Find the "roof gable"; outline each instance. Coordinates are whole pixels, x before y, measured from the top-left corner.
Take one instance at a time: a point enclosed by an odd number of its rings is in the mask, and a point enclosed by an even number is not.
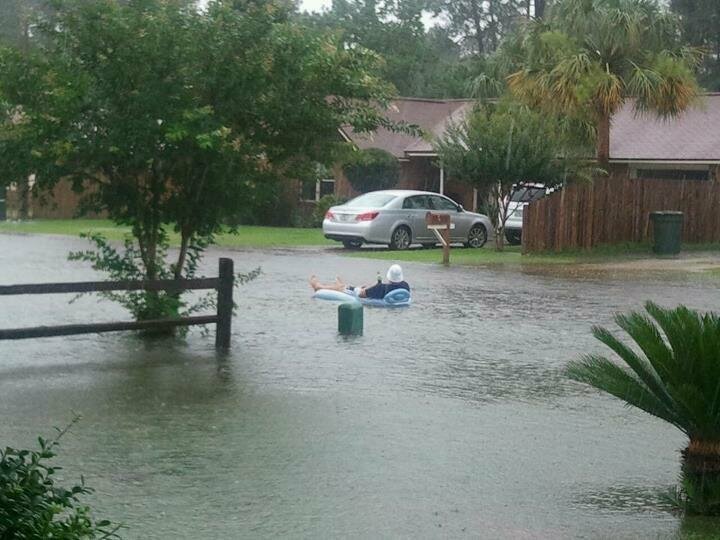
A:
[[[390,109],[385,113],[388,119],[395,122],[404,122],[418,126],[427,134],[432,137],[436,137],[444,133],[444,127],[449,118],[458,110],[472,104],[472,100],[442,100],[407,98],[399,98],[391,102]],[[361,149],[374,148],[380,148],[392,154],[398,158],[404,158],[408,150],[415,147],[423,147],[432,150],[432,143],[420,137],[394,132],[384,129],[380,129],[373,133],[356,133],[349,127],[343,130],[344,134]]]

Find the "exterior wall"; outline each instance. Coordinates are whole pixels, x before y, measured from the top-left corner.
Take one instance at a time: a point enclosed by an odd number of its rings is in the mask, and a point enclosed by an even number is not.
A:
[[[62,180],[48,193],[38,193],[32,192],[26,196],[27,219],[70,219],[79,217],[81,194],[74,192],[70,181]],[[22,194],[17,185],[13,185],[7,189],[7,219],[20,219],[22,212]],[[104,217],[104,215],[89,212],[81,217],[93,218]]]
[[[634,164],[626,163],[610,163],[608,172],[610,178],[632,178],[633,170],[640,168],[640,169],[657,168],[665,170],[668,169],[686,170],[701,169],[709,170],[709,181],[716,182],[720,181],[720,165],[695,165],[681,164],[673,165],[672,163],[658,164],[654,164],[639,162]]]

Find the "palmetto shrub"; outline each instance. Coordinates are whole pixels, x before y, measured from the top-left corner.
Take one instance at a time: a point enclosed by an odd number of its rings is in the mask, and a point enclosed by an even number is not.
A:
[[[682,306],[672,309],[665,309],[648,301],[645,305],[647,314],[635,312],[625,315],[617,315],[615,321],[634,342],[633,347],[621,341],[605,328],[593,327],[593,334],[619,357],[625,365],[620,365],[601,355],[591,354],[569,364],[566,371],[570,378],[591,385],[675,426],[688,436],[689,444],[682,452],[682,484],[679,494],[679,500],[688,513],[720,515],[720,318],[714,313],[703,314]]]

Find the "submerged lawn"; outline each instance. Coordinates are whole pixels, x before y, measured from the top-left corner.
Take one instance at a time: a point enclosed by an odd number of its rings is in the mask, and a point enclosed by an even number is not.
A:
[[[324,239],[321,229],[310,229],[254,226],[241,226],[236,233],[223,233],[217,237],[217,245],[228,247],[268,247],[332,245],[336,243]],[[23,222],[0,222],[0,233],[45,234],[76,236],[84,232],[99,232],[111,240],[122,240],[125,235],[129,233],[129,228],[117,226],[108,220],[39,220]],[[171,234],[171,242],[176,245],[179,241],[177,234]]]
[[[490,246],[480,249],[476,249],[460,247],[450,249],[450,264],[467,265],[515,264],[568,264],[576,262],[577,257],[570,255],[566,256],[554,254],[542,255],[522,255],[520,246],[506,246],[503,252],[499,252]],[[442,249],[438,247],[431,249],[412,249],[404,251],[393,251],[381,249],[366,248],[358,251],[348,252],[350,256],[386,260],[432,263],[440,263],[442,259]]]
[[[472,249],[459,246],[451,248],[450,257],[451,264],[475,266],[506,264],[539,265],[553,265],[616,263],[626,261],[639,261],[649,259],[663,259],[652,254],[652,245],[644,243],[627,243],[609,246],[600,246],[590,251],[567,251],[559,253],[550,252],[541,254],[522,255],[520,246],[506,246],[502,252],[495,251],[494,245],[488,244],[482,249]],[[350,253],[351,256],[387,260],[436,263],[442,262],[442,249],[437,247],[433,249],[424,249],[416,248],[405,251],[391,251],[383,249],[364,248]],[[701,256],[710,255],[716,256],[720,251],[720,244],[683,244],[683,255]]]
[[[256,226],[242,226],[234,233],[229,232],[218,235],[216,244],[223,247],[285,247],[326,246],[348,256],[387,260],[432,263],[440,263],[442,259],[442,248],[426,249],[415,248],[404,251],[391,251],[383,247],[368,246],[356,251],[343,250],[340,243],[324,239],[321,229],[310,229]],[[625,244],[597,247],[590,252],[580,251],[531,255],[522,255],[520,246],[506,246],[504,252],[497,252],[490,242],[484,249],[472,249],[459,246],[451,248],[451,264],[476,266],[506,264],[540,265],[615,262],[619,261],[652,258],[650,244]],[[41,220],[22,222],[0,222],[0,234],[43,234],[77,236],[83,232],[99,232],[111,240],[122,240],[130,228],[117,226],[108,220],[77,219],[73,220]],[[720,244],[683,244],[683,253],[720,253]],[[177,246],[179,240],[177,235],[171,234],[171,242]]]

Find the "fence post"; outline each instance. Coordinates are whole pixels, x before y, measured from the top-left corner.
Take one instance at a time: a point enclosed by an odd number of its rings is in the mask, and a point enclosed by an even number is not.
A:
[[[231,332],[233,305],[234,273],[234,267],[233,260],[228,258],[219,258],[219,282],[217,292],[217,312],[216,335],[216,348],[221,349],[229,349],[231,340]]]

